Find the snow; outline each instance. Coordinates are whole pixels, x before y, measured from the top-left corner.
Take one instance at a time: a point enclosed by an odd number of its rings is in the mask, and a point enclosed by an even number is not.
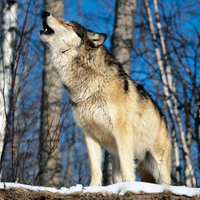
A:
[[[168,191],[176,195],[184,195],[190,197],[197,195],[200,195],[200,188],[191,188],[183,186],[167,186],[154,184],[139,182],[129,182],[119,183],[107,186],[103,186],[85,187],[79,184],[75,186],[68,188],[63,187],[59,189],[52,188],[48,187],[32,186],[23,184],[15,183],[9,183],[5,182],[5,183],[0,182],[0,188],[4,188],[8,189],[13,188],[20,188],[25,190],[27,189],[32,190],[38,192],[44,191],[48,191],[54,193],[65,194],[63,195],[71,194],[75,194],[96,193],[100,193],[105,196],[108,195],[114,194],[123,195],[127,192],[131,192],[137,194],[150,193],[148,194],[155,193],[161,193],[163,192]]]

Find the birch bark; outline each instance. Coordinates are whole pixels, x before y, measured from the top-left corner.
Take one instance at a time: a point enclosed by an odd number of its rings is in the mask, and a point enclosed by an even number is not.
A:
[[[135,17],[137,5],[137,0],[117,0],[116,3],[115,17],[115,21],[112,39],[112,49],[111,47],[113,57],[121,64],[124,69],[126,73],[130,75],[131,69],[131,58],[132,46],[132,42],[134,35],[135,21]],[[103,181],[104,185],[109,185],[113,183],[112,181],[111,164],[111,160],[109,155],[106,151],[106,154],[104,164],[104,169],[103,173],[104,175],[104,179]]]
[[[2,2],[2,10],[3,10],[1,18],[2,19],[1,38],[1,51],[0,72],[0,159],[2,164],[2,156],[3,148],[5,140],[6,132],[7,115],[9,108],[9,101],[11,86],[11,73],[13,62],[13,46],[15,42],[16,38],[15,30],[17,25],[16,21],[17,17],[17,1],[15,0],[8,0],[10,1]],[[2,177],[2,172],[0,172],[0,181]]]
[[[41,125],[40,148],[40,173],[39,184],[45,186],[60,187],[61,181],[61,171],[62,167],[61,163],[60,144],[60,138],[61,128],[60,124],[61,112],[62,87],[62,85],[52,64],[50,56],[50,51],[49,49],[45,44],[44,49],[44,61],[43,80],[42,97],[41,120]],[[64,0],[45,0],[44,2],[45,6],[45,10],[49,11],[51,14],[60,19],[63,20],[64,11],[63,8]]]
[[[162,52],[164,56],[165,66],[166,64],[165,68],[164,68],[160,52],[157,41],[157,37],[154,30],[153,19],[152,21],[151,12],[149,6],[148,0],[144,0],[144,4],[146,9],[147,14],[151,33],[158,65],[161,75],[161,79],[162,81],[164,94],[166,98],[166,103],[168,107],[171,118],[174,122],[176,121],[180,134],[181,138],[181,142],[183,147],[184,155],[184,159],[186,164],[187,170],[191,175],[191,181],[193,186],[195,187],[196,185],[196,181],[189,155],[190,155],[186,142],[185,137],[179,114],[178,109],[177,101],[175,97],[175,89],[172,76],[171,67],[170,68],[165,44],[163,35],[162,34],[162,29],[161,25],[160,20],[157,3],[157,0],[154,0],[154,8],[156,16],[156,23],[160,40],[161,40],[161,46]],[[177,146],[176,141],[177,140],[174,140],[175,144],[174,146],[175,150],[175,155],[178,156],[177,151],[178,144]],[[179,163],[176,159],[176,165],[178,164],[179,166]],[[187,181],[188,186],[191,186]]]

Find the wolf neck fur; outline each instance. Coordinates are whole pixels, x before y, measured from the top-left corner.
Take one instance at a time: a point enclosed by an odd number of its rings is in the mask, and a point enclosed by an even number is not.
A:
[[[54,54],[53,58],[54,64],[57,70],[58,74],[66,88],[67,88],[70,99],[74,102],[77,103],[81,101],[85,101],[87,99],[92,98],[93,94],[96,97],[101,95],[101,89],[105,81],[102,80],[109,79],[109,74],[114,74],[108,71],[113,70],[111,66],[106,66],[102,60],[106,58],[101,57],[101,52],[106,50],[102,47],[95,50],[100,56],[93,58],[93,50],[89,50],[85,51],[84,49],[80,49],[77,54],[77,50],[70,49],[65,53]],[[112,61],[112,57],[108,58]]]

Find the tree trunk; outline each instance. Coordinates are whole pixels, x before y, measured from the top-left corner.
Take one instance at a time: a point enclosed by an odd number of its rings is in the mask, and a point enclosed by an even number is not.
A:
[[[154,27],[148,2],[148,0],[144,0],[144,4],[146,9],[147,14],[151,33],[153,42],[158,65],[161,75],[161,79],[162,81],[164,94],[166,98],[166,103],[168,107],[170,116],[171,119],[175,119],[176,122],[180,133],[182,146],[183,146],[183,151],[185,163],[186,167],[191,175],[191,181],[194,187],[196,186],[196,181],[193,169],[191,163],[189,155],[190,153],[185,140],[185,136],[181,122],[179,114],[178,109],[177,101],[175,97],[175,87],[173,83],[172,75],[170,66],[169,65],[166,49],[163,37],[162,35],[161,26],[158,10],[157,6],[157,2],[158,1],[154,0],[154,6],[156,17],[156,21],[158,32],[159,38],[160,36],[162,52],[164,56],[164,60],[166,65],[166,71],[165,68],[164,68],[159,48],[158,46],[157,37],[154,30]],[[171,98],[170,96],[171,93]]]
[[[178,123],[180,120],[177,101],[175,96],[176,92],[176,89],[174,83],[173,85],[173,80],[171,68],[169,64],[169,59],[168,57],[166,48],[163,35],[162,32],[162,27],[160,21],[160,16],[158,10],[157,0],[154,0],[154,6],[156,21],[157,28],[159,37],[160,37],[162,53],[163,53],[165,64],[165,69],[167,77],[168,85],[170,91],[175,113],[175,117]],[[191,170],[192,166],[190,160],[187,159],[185,155],[184,157],[186,161],[185,168],[185,182],[188,187],[196,186],[196,182],[195,177],[192,171]],[[190,152],[191,140],[190,135],[191,137],[190,130],[190,126],[187,127],[186,134],[187,140],[185,140],[185,135],[182,129],[182,124],[180,123],[179,129],[181,133],[181,137],[182,139],[181,141],[184,148],[184,154],[186,153],[188,154],[187,157],[190,157]],[[186,109],[186,118],[189,113]],[[189,124],[189,119],[188,122]]]
[[[1,18],[2,19],[1,24],[2,24],[1,31],[1,52],[0,73],[0,157],[1,163],[0,165],[2,165],[3,148],[5,147],[6,127],[7,117],[6,117],[8,113],[9,107],[11,84],[11,71],[14,64],[13,52],[13,48],[15,44],[16,40],[17,12],[17,1],[15,0],[9,0],[5,2],[3,1],[1,7],[2,5],[2,10],[3,10]],[[2,178],[2,172],[1,167],[3,166],[0,166],[0,182]]]
[[[176,89],[173,85],[173,79],[170,65],[169,64],[169,60],[165,43],[163,34],[162,33],[162,26],[160,20],[160,16],[159,14],[157,0],[154,0],[153,3],[154,3],[154,7],[156,23],[158,34],[160,39],[161,47],[165,65],[165,69],[167,77],[169,92],[171,92],[171,97],[173,100],[171,101],[175,102],[176,101],[175,97]],[[179,150],[177,142],[177,135],[175,129],[175,128],[172,129],[173,145],[173,151],[174,161],[173,165],[174,165],[176,181],[179,182],[180,180],[180,165]],[[172,116],[171,117],[171,124],[174,128]],[[173,111],[171,111],[171,115],[173,115],[172,112]],[[171,104],[167,104],[169,105],[171,106]],[[172,109],[171,107],[170,109],[170,110]],[[167,98],[169,98],[168,96]]]
[[[131,61],[132,43],[134,31],[135,23],[135,17],[137,4],[137,0],[117,0],[116,5],[115,18],[115,22],[113,34],[112,39],[112,53],[114,57],[122,66],[125,70],[127,74],[130,74]]]
[[[81,24],[81,0],[78,0],[78,11],[77,9],[78,15],[78,23]]]
[[[197,141],[198,147],[198,157],[199,161],[198,159],[199,165],[199,170],[200,168],[200,103],[198,100],[198,105],[197,112],[195,120],[195,129]],[[199,88],[200,90],[200,87]]]
[[[116,1],[115,22],[114,29],[112,39],[112,54],[115,59],[120,63],[128,75],[129,73],[130,75],[131,62],[132,42],[134,33],[135,21],[135,16],[137,4],[137,0],[118,0]],[[111,160],[110,157],[106,151],[105,157],[103,175],[104,175],[103,182],[104,185],[108,185],[112,184],[111,163],[110,165]]]
[[[40,148],[40,171],[39,184],[45,186],[59,187],[61,183],[61,172],[62,166],[61,166],[60,143],[60,138],[61,128],[60,124],[61,110],[62,88],[62,85],[52,64],[50,58],[50,51],[49,49],[45,44],[44,49],[44,62],[43,79],[43,83],[41,117],[41,125]],[[63,10],[64,0],[45,0],[45,10],[49,11],[51,14],[60,19],[63,20],[64,11]]]
[[[70,182],[71,184],[71,180],[72,176],[71,178],[72,161],[73,150],[74,150],[76,142],[76,138],[77,134],[76,129],[76,124],[74,121],[73,126],[73,130],[71,143],[70,143],[68,148],[67,151],[67,162],[66,171],[64,175],[64,177],[63,186],[66,187],[69,185],[71,185]]]

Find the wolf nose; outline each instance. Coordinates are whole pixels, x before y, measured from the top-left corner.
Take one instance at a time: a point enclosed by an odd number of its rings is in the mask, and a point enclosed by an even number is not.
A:
[[[50,13],[46,11],[43,11],[42,14],[42,18],[46,18],[50,16]]]

